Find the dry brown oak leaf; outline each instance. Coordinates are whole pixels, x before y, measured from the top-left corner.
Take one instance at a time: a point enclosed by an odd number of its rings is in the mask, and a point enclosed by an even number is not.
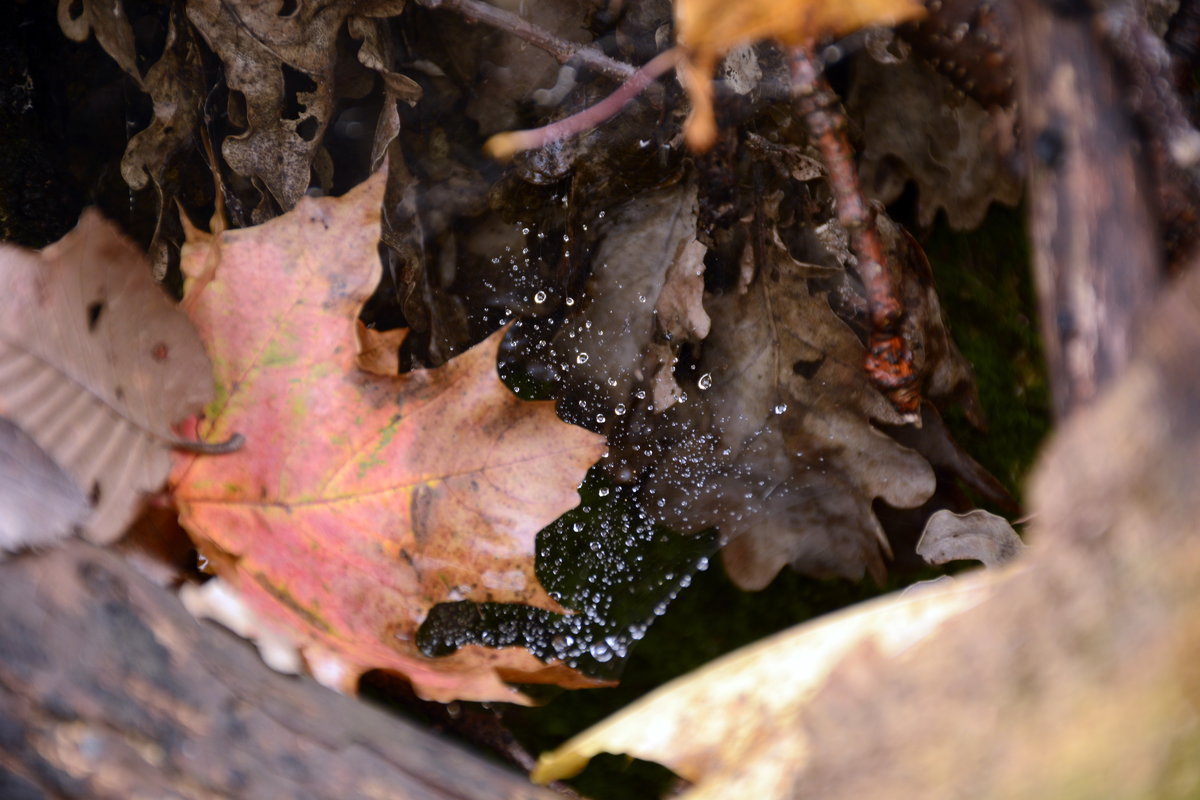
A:
[[[90,209],[64,238],[38,253],[9,245],[0,246],[0,413],[18,426],[69,475],[91,505],[84,528],[91,540],[106,544],[119,536],[136,511],[141,494],[159,489],[170,471],[168,448],[177,441],[171,425],[199,411],[213,394],[209,361],[191,323],[152,280],[150,264],[132,242]],[[63,524],[58,531],[64,536],[71,526]]]
[[[237,430],[247,437],[242,451],[223,457],[180,457],[171,477],[183,524],[221,577],[231,584],[261,621],[292,635],[317,679],[350,692],[363,671],[379,668],[404,675],[424,699],[526,701],[504,681],[596,685],[561,664],[545,664],[522,648],[465,647],[445,658],[428,658],[416,647],[415,633],[434,603],[457,600],[523,603],[562,612],[533,574],[536,532],[579,502],[577,486],[605,448],[604,438],[558,420],[551,402],[522,402],[500,382],[495,368],[502,331],[437,369],[382,377],[359,368],[356,314],[379,280],[380,207],[386,178],[382,171],[341,198],[303,199],[292,212],[257,227],[211,236],[191,230],[181,262],[189,282],[184,302],[208,347],[217,383],[217,397],[194,426],[197,439],[221,441]]]

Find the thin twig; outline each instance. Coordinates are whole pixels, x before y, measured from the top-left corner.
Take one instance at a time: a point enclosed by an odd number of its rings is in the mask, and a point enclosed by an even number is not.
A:
[[[484,144],[484,151],[490,156],[499,160],[506,160],[517,152],[543,147],[553,142],[575,136],[598,125],[616,115],[624,105],[640,94],[644,89],[675,66],[681,56],[677,47],[661,53],[641,67],[609,96],[582,111],[539,128],[504,132],[493,136]]]
[[[885,265],[883,245],[875,225],[874,211],[862,194],[852,149],[845,135],[845,116],[835,95],[824,78],[815,59],[807,49],[800,47],[791,50],[791,72],[796,103],[821,153],[830,177],[838,221],[847,232],[850,246],[857,260],[857,268],[866,290],[871,326],[865,365],[867,373],[896,409],[907,416],[916,416],[920,405],[919,387],[910,347],[904,339],[901,328],[904,310],[893,274]]]
[[[611,58],[593,46],[584,45],[561,38],[517,15],[479,0],[418,0],[419,4],[429,9],[443,9],[456,12],[469,22],[480,23],[505,31],[545,51],[562,64],[572,61],[622,82],[632,77],[636,70],[633,66]]]

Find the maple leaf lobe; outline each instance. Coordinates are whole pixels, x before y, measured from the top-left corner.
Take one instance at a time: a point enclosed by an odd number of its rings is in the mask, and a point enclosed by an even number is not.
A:
[[[499,381],[496,365],[503,330],[439,368],[398,375],[371,375],[357,367],[365,343],[356,316],[381,275],[377,247],[384,180],[378,175],[341,198],[305,198],[293,212],[254,228],[193,240],[184,253],[184,270],[201,292],[190,301],[190,310],[212,353],[221,400],[210,405],[201,432],[212,439],[243,430],[249,442],[241,452],[219,458],[181,459],[175,473],[175,492],[184,525],[202,548],[213,547],[233,557],[214,561],[218,574],[239,589],[246,603],[264,620],[297,636],[311,662],[343,688],[366,669],[384,668],[407,676],[421,695],[436,699],[521,699],[499,678],[501,668],[523,675],[541,672],[566,680],[524,650],[465,650],[447,659],[428,660],[414,645],[416,630],[434,604],[451,598],[524,603],[560,611],[533,574],[536,532],[579,502],[576,486],[604,449],[604,438],[558,420],[551,403],[521,401]]]

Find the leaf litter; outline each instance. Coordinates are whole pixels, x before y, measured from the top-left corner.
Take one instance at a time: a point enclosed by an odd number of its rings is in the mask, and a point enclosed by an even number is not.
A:
[[[651,556],[667,525],[692,533],[717,523],[731,574],[745,587],[763,586],[786,564],[812,575],[881,576],[891,543],[875,512],[878,503],[919,506],[948,475],[995,501],[1008,493],[953,443],[937,412],[948,403],[962,403],[977,422],[972,374],[948,337],[927,266],[900,266],[915,355],[929,396],[920,429],[901,425],[862,375],[863,291],[818,180],[824,173],[787,112],[765,104],[780,76],[778,52],[748,43],[772,35],[788,43],[814,38],[813,31],[769,2],[756,3],[746,19],[697,1],[677,4],[678,33],[691,58],[683,71],[699,117],[704,116],[709,67],[731,46],[750,68],[723,72],[722,80],[757,83],[730,125],[753,118],[731,141],[749,145],[723,167],[733,193],[721,230],[713,225],[713,203],[725,202],[709,168],[693,171],[681,158],[682,115],[673,85],[637,101],[604,129],[520,159],[501,179],[476,154],[480,136],[528,116],[556,116],[594,100],[597,89],[515,39],[410,8],[386,25],[403,3],[374,3],[359,17],[340,2],[311,39],[290,37],[317,6],[302,1],[290,19],[265,12],[238,20],[209,2],[188,4],[192,23],[232,75],[216,128],[217,164],[235,218],[267,219],[300,199],[350,182],[353,170],[333,176],[327,150],[336,134],[334,102],[364,96],[363,71],[329,46],[344,21],[384,99],[370,147],[372,167],[387,154],[392,162],[384,234],[396,298],[416,332],[405,344],[361,334],[380,371],[394,375],[399,363],[439,364],[513,317],[524,317],[500,347],[502,371],[551,381],[562,417],[609,436],[610,453],[588,482],[590,516],[577,511],[543,531],[537,546],[546,596],[535,625],[476,624],[534,612],[450,588],[434,611],[416,638],[439,652],[482,644],[524,648],[574,667],[585,663],[596,643],[623,655],[659,603],[623,608],[629,587],[640,582],[666,601],[713,548],[700,536],[685,557]],[[639,64],[665,44],[671,11],[665,2],[631,8],[616,23],[615,53]],[[922,208],[967,208],[964,225],[976,219],[979,207],[939,196],[938,172],[902,148],[896,126],[871,134],[883,165],[903,164],[916,177]],[[531,22],[574,42],[590,39],[600,22],[579,17],[577,3],[561,2],[526,7]],[[913,3],[865,2],[817,19],[822,34],[920,13]],[[853,113],[874,120],[893,103],[868,98]],[[953,132],[966,141],[976,129],[960,122],[963,133],[937,127],[929,136],[937,150]],[[129,61],[119,37],[97,32],[103,45]],[[555,581],[575,563],[590,564],[576,580]],[[362,665],[329,674],[341,686]],[[964,192],[990,192],[986,174]],[[898,251],[911,249],[902,232],[891,240]],[[488,691],[508,693],[492,673]],[[248,90],[241,69],[261,78]],[[561,605],[584,609],[580,614],[561,616]],[[656,573],[638,558],[663,561]],[[512,57],[537,69],[511,69]],[[470,89],[482,77],[487,92]]]
[[[359,370],[356,316],[382,271],[376,251],[385,176],[381,173],[341,199],[305,199],[294,211],[261,226],[212,237],[193,231],[183,259],[189,287],[184,301],[212,356],[219,395],[195,425],[199,438],[217,441],[234,429],[245,432],[246,448],[226,458],[180,457],[171,478],[184,525],[221,579],[231,583],[254,614],[297,639],[312,672],[323,682],[348,691],[366,669],[400,672],[426,699],[525,700],[506,680],[587,685],[593,683],[566,667],[545,664],[523,649],[467,646],[440,660],[426,657],[415,644],[416,631],[435,602],[462,600],[522,603],[561,612],[534,574],[534,538],[539,530],[578,502],[577,485],[604,448],[603,438],[558,421],[551,403],[521,401],[500,382],[495,365],[503,330],[436,370],[381,376]]]

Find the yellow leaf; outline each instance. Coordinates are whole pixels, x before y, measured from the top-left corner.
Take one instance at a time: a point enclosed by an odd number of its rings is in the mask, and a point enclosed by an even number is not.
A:
[[[924,15],[924,6],[917,0],[675,0],[677,39],[688,55],[681,69],[681,75],[692,99],[693,111],[687,125],[687,139],[693,149],[702,150],[710,146],[716,135],[711,82],[717,62],[730,50],[741,45],[772,38],[786,46],[811,45],[821,38],[844,36],[862,27],[898,24]]]
[[[801,718],[808,703],[839,671],[861,660],[901,653],[935,632],[941,625],[987,600],[1011,572],[991,574],[914,594],[882,598],[794,628],[730,654],[664,686],[541,757],[531,777],[539,783],[570,777],[583,769],[592,756],[602,752],[623,753],[665,765],[695,785],[681,800],[709,800],[738,797],[773,800],[791,797],[791,777],[808,762],[812,749]]]

